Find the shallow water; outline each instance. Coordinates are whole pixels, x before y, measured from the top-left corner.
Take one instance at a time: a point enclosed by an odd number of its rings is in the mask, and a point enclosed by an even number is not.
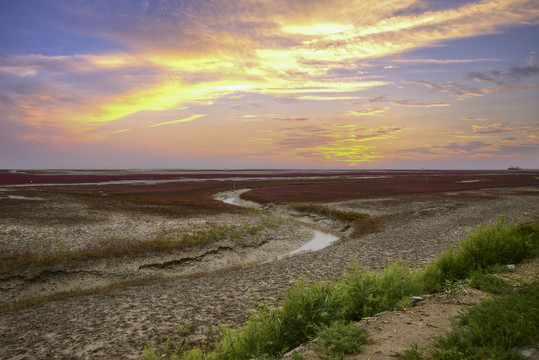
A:
[[[293,255],[296,255],[304,252],[320,250],[330,245],[339,239],[338,237],[332,234],[323,232],[318,230],[314,230],[314,238],[310,241],[299,248],[287,254],[278,257],[279,259]],[[226,203],[238,206],[238,196],[232,196],[234,197],[229,197],[221,201]]]
[[[237,205],[235,202],[237,199],[237,197],[232,197],[222,200],[223,202],[228,204]]]
[[[293,255],[308,251],[315,251],[320,250],[330,245],[339,239],[337,237],[331,234],[322,232],[323,231],[314,230],[315,235],[313,239],[309,242],[305,244],[301,247],[289,253],[289,255]]]

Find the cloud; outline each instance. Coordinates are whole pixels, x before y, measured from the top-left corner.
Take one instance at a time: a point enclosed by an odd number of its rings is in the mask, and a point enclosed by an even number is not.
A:
[[[439,83],[435,83],[427,81],[418,80],[414,81],[405,81],[405,83],[410,84],[416,84],[425,86],[429,88],[435,89],[439,89],[453,97],[460,99],[462,99],[473,96],[482,96],[483,92],[479,88],[471,87],[466,83],[459,82]]]
[[[441,107],[450,106],[450,104],[444,103],[437,103],[439,102],[433,103],[421,103],[406,99],[407,100],[397,100],[391,101],[392,104],[397,106],[408,107],[421,107],[425,108],[436,107]]]
[[[513,85],[505,84],[505,85],[483,88],[483,92],[488,94],[493,93],[507,92],[510,91],[529,90],[539,88],[539,84],[531,84],[517,85]]]
[[[164,122],[159,123],[148,126],[150,127],[155,127],[180,123],[192,121],[205,116],[207,114],[197,114],[186,118],[175,120]]]
[[[521,67],[513,67],[506,71],[502,71],[490,70],[483,72],[472,72],[468,74],[468,78],[478,81],[487,82],[501,85],[504,84],[508,81],[519,81],[526,78],[535,76],[539,75],[539,68],[534,66],[525,66]]]
[[[427,11],[418,0],[311,0],[287,2],[254,0],[250,1],[228,0],[210,2],[162,0],[139,2],[120,0],[107,2],[58,0],[50,3],[43,22],[54,24],[65,37],[73,34],[109,44],[98,54],[76,54],[56,56],[36,55],[4,56],[0,58],[0,73],[13,78],[14,87],[7,87],[7,92],[21,110],[20,121],[39,129],[45,127],[51,119],[68,134],[76,134],[77,140],[105,124],[145,111],[158,111],[212,104],[220,98],[248,93],[306,100],[343,100],[357,98],[359,92],[391,83],[380,78],[360,77],[358,64],[364,61],[440,44],[448,40],[495,33],[508,26],[537,23],[539,11],[534,0],[488,0],[463,4],[451,4],[442,9]],[[480,96],[483,92],[462,83],[435,84],[423,82],[424,86],[440,89],[457,98]],[[520,79],[532,76],[535,70],[527,68],[513,68],[505,74],[486,74],[492,77]],[[393,105],[413,107],[447,106],[442,103],[428,103],[398,100]],[[458,59],[430,60],[448,63],[466,61]],[[368,114],[361,110],[353,115],[361,116]],[[498,87],[488,91],[503,91]]]
[[[507,132],[511,130],[511,128],[501,123],[495,123],[497,124],[481,125],[473,125],[473,129],[475,133],[482,134],[493,134]]]
[[[307,118],[273,118],[273,120],[285,121],[292,122],[297,122],[306,121],[309,119]]]
[[[124,129],[111,131],[104,133],[107,135],[115,134],[119,133],[123,133],[128,132],[133,130],[129,128],[128,129]]]
[[[478,62],[485,62],[490,61],[488,62],[501,61],[498,59],[481,58],[479,59],[396,59],[391,61],[392,63],[405,64],[437,64],[441,65],[456,64],[464,64]]]
[[[300,149],[309,149],[329,143],[332,139],[331,131],[326,128],[314,125],[304,125],[306,126],[301,126],[285,128],[274,131],[270,131],[268,135],[272,142],[272,148],[287,153],[294,152]]]
[[[490,70],[483,72],[472,72],[468,74],[468,78],[472,79],[477,82],[484,82],[496,85],[483,88],[482,91],[487,94],[494,93],[535,89],[539,87],[539,83],[531,83],[525,82],[539,74],[539,69],[531,64],[528,66],[519,66],[513,67],[506,71]]]
[[[494,153],[500,149],[492,144],[487,143],[483,141],[469,141],[471,142],[460,143],[452,142],[446,145],[440,146],[432,146],[430,147],[437,155],[442,156],[463,156],[490,155]]]
[[[289,127],[271,131],[267,133],[267,138],[271,144],[271,148],[279,154],[288,158],[300,160],[308,158],[323,159],[335,163],[345,163],[349,165],[353,165],[364,162],[368,162],[383,156],[381,152],[375,150],[375,144],[380,141],[398,138],[402,132],[408,129],[396,126],[384,126],[377,128],[369,128],[356,124],[325,124],[321,125],[305,125]]]
[[[485,121],[489,120],[487,118],[477,117],[465,117],[461,118],[461,120],[470,121]]]
[[[441,107],[450,106],[450,104],[437,102],[431,103],[418,102],[410,99],[395,100],[388,98],[385,94],[380,96],[376,97],[369,100],[371,102],[383,102],[390,103],[393,105],[403,107],[416,107],[421,108],[421,107],[425,108],[432,107]]]
[[[377,116],[385,112],[386,110],[386,108],[373,108],[375,109],[371,109],[356,111],[347,111],[348,114],[356,116]]]
[[[477,82],[489,83],[496,85],[481,88],[477,87],[472,87],[468,84],[463,82],[434,83],[429,81],[417,80],[405,81],[405,83],[422,85],[434,89],[438,89],[450,95],[459,99],[463,99],[472,96],[480,96],[487,94],[514,91],[535,89],[539,87],[539,83],[521,83],[527,79],[533,77],[539,74],[539,68],[532,66],[524,66],[522,67],[513,67],[506,71],[489,70],[484,72],[470,72],[466,77]]]
[[[425,147],[418,147],[416,148],[412,148],[402,149],[395,151],[398,153],[412,153],[423,154],[432,155],[437,154],[430,149],[431,148]]]

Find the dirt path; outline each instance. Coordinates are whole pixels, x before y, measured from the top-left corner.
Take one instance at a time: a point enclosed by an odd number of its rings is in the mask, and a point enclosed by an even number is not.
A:
[[[307,253],[245,269],[212,274],[204,277],[178,280],[152,285],[125,288],[102,294],[76,297],[0,313],[0,344],[3,358],[24,359],[39,359],[100,358],[115,359],[138,358],[147,341],[156,344],[163,343],[167,338],[178,340],[182,338],[182,330],[187,328],[196,330],[189,337],[192,342],[204,341],[207,325],[242,323],[247,318],[253,302],[272,301],[301,275],[309,272],[318,279],[340,275],[353,256],[360,264],[379,270],[389,262],[401,257],[407,262],[423,265],[448,246],[456,242],[475,226],[492,221],[502,212],[510,219],[521,221],[537,219],[539,212],[537,196],[523,195],[513,189],[474,191],[474,195],[492,195],[496,193],[497,198],[489,197],[468,199],[449,195],[443,199],[409,197],[405,198],[346,202],[334,204],[340,208],[367,212],[384,220],[378,232],[345,241],[314,253]],[[538,188],[527,188],[537,193]]]

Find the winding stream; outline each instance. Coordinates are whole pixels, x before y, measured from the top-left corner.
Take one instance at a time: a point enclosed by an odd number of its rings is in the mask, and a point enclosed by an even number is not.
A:
[[[335,242],[340,239],[338,237],[332,234],[317,230],[312,230],[314,231],[314,235],[313,239],[299,248],[290,252],[287,254],[279,256],[277,259],[281,259],[287,257],[299,254],[304,252],[317,251],[329,246]],[[251,189],[242,189],[234,192],[234,195],[221,200],[226,203],[238,206],[253,208],[260,208],[260,205],[254,202],[244,200],[239,198],[240,194],[250,190]]]

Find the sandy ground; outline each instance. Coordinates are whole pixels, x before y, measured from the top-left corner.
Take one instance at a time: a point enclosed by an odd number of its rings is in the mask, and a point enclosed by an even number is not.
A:
[[[512,189],[493,189],[470,192],[470,198],[449,194],[445,197],[411,196],[404,197],[349,201],[331,204],[337,208],[366,212],[381,220],[378,231],[341,242],[319,251],[243,268],[219,271],[205,276],[183,278],[151,285],[128,287],[100,294],[74,297],[0,313],[0,345],[3,350],[0,357],[12,359],[42,359],[99,358],[116,359],[139,358],[147,341],[160,345],[167,339],[180,340],[185,329],[195,330],[189,336],[190,342],[204,342],[206,327],[221,324],[241,324],[247,317],[255,302],[273,301],[302,274],[310,273],[317,279],[339,276],[354,256],[364,266],[380,270],[389,262],[401,257],[405,262],[423,265],[451,244],[456,243],[475,226],[493,221],[503,212],[507,218],[519,221],[536,220],[539,214],[538,187]],[[172,276],[220,268],[225,265],[235,265],[273,256],[308,240],[311,233],[308,227],[299,226],[299,220],[338,232],[346,225],[315,216],[304,216],[269,206],[268,209],[279,215],[292,216],[295,220],[282,220],[276,230],[268,229],[260,236],[246,242],[254,246],[232,248],[184,266],[159,269],[152,276]],[[94,272],[95,279],[79,278],[79,284],[99,284],[138,277],[143,264],[162,262],[187,256],[183,253],[141,259],[115,259],[116,263],[85,264],[42,274],[24,274],[17,279],[5,278],[1,280],[2,294],[11,294],[4,299],[15,299],[50,290],[53,283],[66,282],[68,287],[74,284],[68,279],[89,268],[105,270]],[[255,221],[260,216],[267,216],[266,212],[253,212],[243,220],[234,215],[222,221]],[[17,236],[17,232],[8,233],[14,221],[4,225],[4,237]],[[116,272],[117,276],[102,282],[103,275]],[[190,250],[203,255],[209,249],[201,248]],[[264,244],[269,247],[262,253],[258,253]],[[24,228],[20,223],[19,234],[24,234]],[[94,228],[97,223],[91,222],[88,226]]]

